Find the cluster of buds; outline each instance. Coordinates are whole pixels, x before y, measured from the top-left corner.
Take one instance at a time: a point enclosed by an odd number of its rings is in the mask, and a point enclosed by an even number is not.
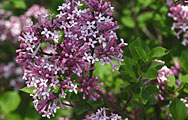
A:
[[[32,87],[36,88],[32,95],[34,100],[33,102],[37,111],[44,117],[54,116],[55,111],[60,108],[58,105],[63,109],[65,109],[64,101],[67,95],[71,92],[83,94],[83,99],[90,98],[88,99],[95,100],[100,97],[95,91],[100,89],[100,86],[104,84],[99,82],[98,77],[94,77],[92,73],[95,69],[94,65],[98,60],[104,64],[111,64],[113,69],[118,69],[118,65],[123,61],[123,51],[121,48],[127,44],[121,39],[119,44],[117,44],[118,39],[116,34],[114,31],[118,29],[117,22],[114,22],[112,15],[113,8],[109,2],[105,2],[105,0],[90,0],[87,2],[86,0],[82,0],[82,2],[73,0],[65,0],[67,2],[58,7],[59,14],[53,19],[54,15],[38,13],[38,24],[30,24],[23,34],[17,39],[21,42],[20,49],[16,52],[20,54],[17,57],[17,63],[21,65],[24,70],[24,74],[23,78],[25,79],[28,88]],[[114,64],[114,60],[118,61],[118,64]],[[55,89],[59,92],[54,92]],[[87,7],[83,9],[85,5]]]
[[[121,116],[120,116],[117,114],[112,113],[109,115],[108,116],[109,109],[107,108],[99,108],[101,109],[97,109],[99,110],[94,114],[87,118],[85,119],[88,120],[122,120]],[[127,120],[128,120],[128,118],[124,119]]]
[[[171,29],[174,31],[178,39],[180,39],[180,35],[183,34],[183,39],[182,43],[185,47],[188,43],[188,26],[187,22],[188,18],[188,6],[179,4],[178,5],[172,6],[170,8],[171,13],[168,14],[168,16],[173,18],[174,21],[177,21],[173,23],[173,25]]]

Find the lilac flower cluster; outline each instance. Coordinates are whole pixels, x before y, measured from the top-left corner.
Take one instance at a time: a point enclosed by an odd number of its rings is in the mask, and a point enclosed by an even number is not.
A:
[[[174,75],[173,71],[170,69],[165,65],[165,61],[160,60],[156,59],[153,61],[158,62],[163,64],[163,67],[162,68],[158,70],[158,75],[157,80],[158,82],[157,87],[159,90],[161,94],[157,95],[156,98],[156,100],[159,96],[160,100],[164,100],[163,94],[164,94],[166,90],[165,89],[165,85],[169,82],[169,78],[173,75]]]
[[[17,36],[21,33],[21,24],[19,20],[19,18],[14,16],[10,17],[10,20],[7,20],[7,19],[11,14],[11,12],[9,11],[4,11],[2,8],[2,6],[0,6],[0,39],[1,41],[8,40],[13,40],[15,41]]]
[[[85,120],[122,120],[121,116],[120,116],[117,114],[111,113],[111,115],[109,115],[106,113],[110,110],[106,108],[102,108],[98,109],[98,111],[94,114],[92,115],[88,118]],[[127,120],[128,120],[128,118],[124,119]]]
[[[38,16],[38,24],[30,24],[23,34],[17,39],[21,42],[20,49],[16,52],[20,54],[17,57],[17,63],[21,65],[24,70],[24,74],[23,78],[25,79],[28,88],[33,87],[35,88],[32,95],[34,100],[33,102],[37,111],[44,117],[48,117],[53,116],[57,109],[59,109],[58,104],[59,103],[62,109],[65,109],[65,104],[61,101],[65,101],[66,95],[71,92],[83,94],[83,99],[89,98],[95,100],[100,97],[94,90],[98,90],[103,83],[99,83],[98,77],[93,76],[92,73],[95,70],[94,63],[100,61],[104,64],[111,64],[113,69],[118,69],[118,65],[123,61],[123,50],[120,48],[126,45],[122,38],[120,43],[116,44],[118,39],[116,33],[113,31],[118,29],[117,22],[114,22],[112,15],[113,8],[109,2],[105,2],[105,0],[90,0],[87,2],[84,0],[76,2],[75,0],[65,0],[67,2],[58,7],[59,13],[54,20],[51,18],[55,15],[47,14],[43,15],[39,11]],[[118,61],[118,64],[114,64],[113,60]],[[84,6],[88,7],[84,9],[80,9]],[[52,92],[56,90],[59,92]]]
[[[158,69],[158,77],[157,78],[159,85],[157,85],[157,87],[160,91],[161,94],[159,94],[159,98],[162,100],[164,100],[164,96],[163,98],[162,94],[165,93],[165,86],[169,81],[169,77],[173,75],[173,71],[172,73],[171,69],[167,68],[168,67],[164,65],[159,71]]]
[[[2,64],[0,66],[0,79],[10,79],[10,85],[14,87],[15,90],[17,90],[23,87],[24,87],[24,81],[22,79],[23,74],[23,70],[14,63],[16,62],[11,62],[7,64],[8,65]]]
[[[168,66],[163,66],[159,71],[158,69],[158,75],[157,79],[159,84],[165,84],[169,82],[168,78],[172,75],[173,75],[173,72],[171,71],[172,70],[167,67]]]
[[[38,17],[36,13],[40,11],[43,15],[44,14],[48,13],[48,10],[42,6],[40,6],[36,4],[32,5],[25,13],[24,16],[25,16],[29,18],[34,17],[36,20]]]
[[[4,42],[8,42],[12,43],[13,46],[16,47],[18,46],[17,41],[18,43],[18,36],[20,35],[21,31],[25,30],[27,25],[32,21],[32,18],[37,19],[37,17],[35,14],[36,12],[40,10],[43,14],[47,13],[47,11],[45,8],[38,5],[34,5],[26,11],[23,15],[17,16],[13,16],[10,11],[6,11],[1,8],[4,6],[0,5],[0,42],[1,40],[0,45],[4,43]],[[23,78],[22,80],[23,72],[22,68],[18,67],[16,63],[15,58],[14,56],[10,56],[12,57],[9,63],[8,64],[2,63],[0,65],[0,79],[10,80],[10,85],[14,87],[15,90],[17,90],[21,88],[25,85],[24,82]]]
[[[175,4],[174,3],[173,0],[166,0],[166,4],[167,6],[171,6]]]
[[[168,14],[168,16],[173,18],[175,22],[173,24],[172,28],[171,28],[175,33],[178,39],[180,39],[180,35],[183,34],[183,38],[182,45],[186,46],[188,43],[188,30],[187,32],[188,26],[187,22],[188,18],[188,6],[184,6],[184,5],[179,4],[175,6],[171,6],[170,9],[171,13]]]
[[[17,38],[23,30],[25,30],[27,25],[32,21],[32,17],[34,17],[36,20],[37,18],[38,17],[34,14],[38,11],[40,11],[44,14],[48,12],[47,11],[45,8],[38,5],[34,5],[25,12],[26,13],[18,17],[16,16],[12,16],[10,11],[7,11],[3,10],[1,4],[0,6],[0,40],[3,41],[10,41],[14,43],[17,43]]]

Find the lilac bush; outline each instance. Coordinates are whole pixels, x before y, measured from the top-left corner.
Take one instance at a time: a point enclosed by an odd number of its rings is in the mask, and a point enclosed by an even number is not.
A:
[[[118,69],[118,66],[123,60],[123,52],[122,47],[128,45],[121,39],[119,44],[116,33],[114,31],[118,29],[117,22],[113,20],[112,15],[113,8],[110,3],[103,0],[98,1],[94,0],[90,0],[87,2],[84,0],[81,2],[66,0],[67,1],[58,7],[59,14],[55,16],[52,14],[43,14],[38,11],[38,23],[29,25],[18,39],[21,42],[20,47],[16,52],[20,54],[17,57],[17,63],[21,65],[24,71],[23,79],[25,79],[28,88],[34,88],[32,96],[33,96],[35,109],[44,117],[48,117],[53,116],[57,109],[61,108],[64,109],[66,105],[71,105],[71,101],[67,104],[64,103],[67,94],[71,92],[83,94],[83,100],[88,96],[91,100],[95,100],[101,96],[95,90],[99,90],[101,85],[103,85],[97,77],[92,74],[95,69],[94,64],[99,61],[103,64],[111,64],[113,69]],[[81,9],[83,5],[88,6],[84,9]],[[119,62],[118,64],[114,64],[114,60]],[[53,91],[57,89],[57,93]]]
[[[0,71],[0,119],[6,120],[19,119],[57,119],[61,120],[66,119],[78,119],[95,120],[102,119],[111,120],[132,119],[136,120],[145,119],[166,119],[183,120],[187,118],[188,71],[187,42],[187,6],[181,0],[174,2],[170,0],[163,1],[141,0],[136,1],[132,0],[126,2],[123,0],[111,1],[115,9],[111,5],[107,0],[69,0],[63,1],[55,0],[51,0],[47,3],[43,0],[23,1],[25,0],[13,1],[2,1],[3,8],[0,12],[0,31],[0,46],[1,61],[6,62],[1,64]],[[18,55],[16,61],[20,66],[19,68],[14,62],[10,62],[15,54],[15,46]],[[9,91],[13,89],[8,84],[10,79],[11,85],[15,86],[20,91]],[[49,8],[49,12],[43,7],[31,4],[37,3]],[[185,46],[178,44],[177,37],[185,40],[181,43]],[[172,29],[177,36],[173,36],[171,30],[172,23],[174,23]],[[122,38],[126,38],[129,43],[128,47],[123,47],[128,45]],[[31,98],[21,92],[30,93]],[[20,89],[24,82],[26,86]],[[11,55],[7,54],[6,52],[11,52]],[[12,10],[12,13],[5,11]],[[26,8],[28,9],[24,14]],[[33,6],[30,8],[26,7]]]

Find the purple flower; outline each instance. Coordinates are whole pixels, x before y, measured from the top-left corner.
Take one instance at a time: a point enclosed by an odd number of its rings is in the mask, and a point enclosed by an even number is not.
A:
[[[104,63],[112,63],[113,70],[119,68],[117,67],[123,60],[123,51],[121,48],[128,45],[120,38],[121,44],[115,44],[118,40],[116,33],[113,31],[118,29],[117,22],[114,23],[111,12],[113,9],[110,4],[110,2],[106,2],[103,0],[98,1],[94,0],[89,0],[89,2],[82,0],[82,5],[80,1],[77,2],[73,0],[65,0],[67,1],[57,8],[60,14],[56,15],[56,19],[52,19],[53,15],[47,14],[44,15],[39,13],[38,16],[39,23],[35,24],[30,24],[30,27],[26,29],[24,33],[17,39],[21,42],[20,49],[16,52],[20,54],[17,57],[17,63],[21,64],[21,65],[24,70],[24,78],[28,87],[35,87],[34,94],[32,94],[34,101],[36,110],[45,117],[53,116],[59,103],[62,109],[65,109],[62,100],[64,100],[69,92],[83,94],[83,99],[86,99],[88,95],[90,99],[95,100],[100,97],[96,92],[103,83],[100,83],[98,77],[93,76],[92,73],[95,69],[94,65],[96,61],[100,61]],[[78,8],[84,4],[89,8],[83,9]],[[115,65],[112,61],[117,60],[119,63]],[[43,43],[47,44],[45,48],[41,47]],[[52,92],[56,90],[59,92]]]
[[[179,73],[183,71],[184,70],[180,67],[179,62],[179,61],[175,59],[173,62],[174,62],[174,66],[171,66],[171,69],[174,75],[178,76]]]
[[[108,115],[108,113],[109,109],[105,108],[102,108],[98,109],[98,110],[95,114],[91,115],[88,119],[87,117],[87,120],[122,120],[121,116],[120,116],[117,114],[111,113],[111,115]],[[124,119],[127,120],[128,120],[128,118]]]
[[[158,71],[158,75],[157,79],[160,84],[162,83],[169,82],[168,78],[173,75],[173,72],[168,68],[166,67],[168,66],[164,66],[159,70]]]
[[[187,22],[188,18],[188,6],[184,6],[184,5],[179,4],[175,6],[171,6],[170,9],[171,13],[168,14],[168,16],[173,18],[175,22],[173,24],[172,28],[171,28],[174,32],[176,35],[178,39],[180,39],[180,35],[183,34],[183,38],[182,45],[186,46],[188,43],[188,39],[187,41],[188,35],[188,30],[187,32],[188,28]]]
[[[95,100],[100,97],[99,94],[98,94],[92,91],[98,90],[101,88],[99,87],[103,85],[103,83],[98,83],[99,81],[98,77],[93,77],[95,76],[90,77],[90,75],[86,73],[87,74],[79,76],[79,80],[74,82],[81,84],[77,87],[80,89],[80,92],[83,92],[83,99],[86,99],[86,95],[89,96],[90,99]]]

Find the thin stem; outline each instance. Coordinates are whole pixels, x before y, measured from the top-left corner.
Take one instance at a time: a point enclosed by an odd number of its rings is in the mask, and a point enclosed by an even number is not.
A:
[[[159,29],[154,25],[153,25],[155,30],[157,34],[157,39],[159,42],[161,46],[163,43],[163,38],[161,33]]]
[[[132,92],[128,99],[122,110],[123,110],[124,112],[132,99],[133,95]],[[138,78],[139,80],[138,84],[137,82],[133,89],[133,91],[135,91],[140,82],[140,80],[143,78],[140,77]]]
[[[146,28],[148,27],[144,27],[142,30],[145,34],[146,36],[152,40],[156,40],[157,38]]]
[[[131,94],[127,101],[122,110],[125,111],[131,100],[133,96],[132,94]]]
[[[135,23],[135,32],[136,36],[139,36],[139,27],[138,26],[137,15],[135,11],[135,4],[134,0],[130,0],[131,7],[131,11],[133,16],[133,19]]]
[[[148,120],[146,119],[146,115],[144,105],[142,105],[143,111],[142,109],[144,120]]]

